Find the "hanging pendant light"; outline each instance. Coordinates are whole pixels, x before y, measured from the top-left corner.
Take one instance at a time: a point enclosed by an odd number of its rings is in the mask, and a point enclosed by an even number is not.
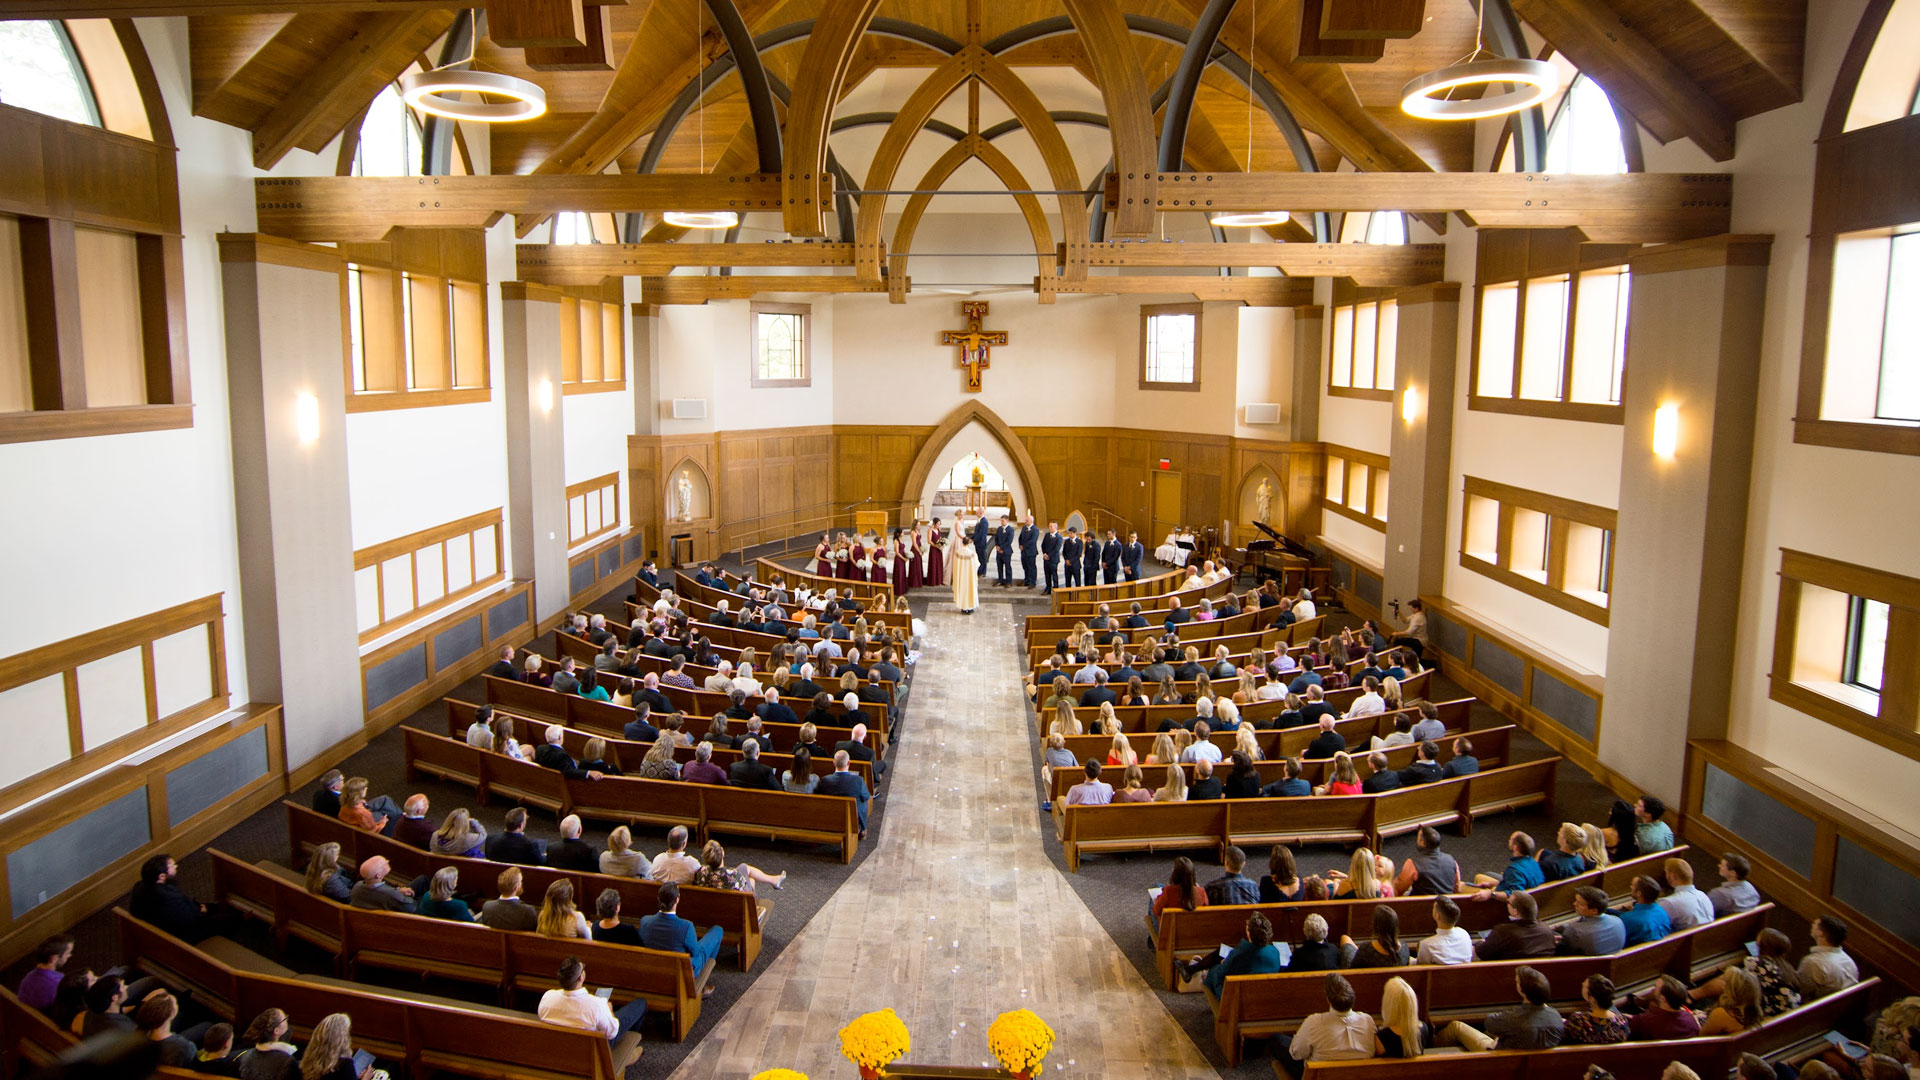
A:
[[[1284,225],[1292,221],[1289,211],[1268,211],[1218,212],[1209,214],[1208,219],[1211,225],[1221,228],[1258,228]],[[1248,57],[1249,64],[1247,86],[1247,141],[1246,172],[1253,172],[1253,59],[1257,45],[1257,0],[1250,4],[1250,23]]]
[[[1510,114],[1532,107],[1552,96],[1559,89],[1559,71],[1549,62],[1531,59],[1513,59],[1497,56],[1483,47],[1485,6],[1494,0],[1479,0],[1474,50],[1456,63],[1418,77],[1408,83],[1403,90],[1402,111],[1418,118],[1440,120],[1474,120]],[[1510,87],[1503,92],[1472,98],[1450,98],[1451,92],[1464,88],[1486,88],[1498,85]]]
[[[686,229],[731,229],[739,223],[739,215],[732,211],[669,211],[662,214],[662,223]],[[699,151],[699,174],[705,176],[704,141],[704,86],[700,85],[702,78],[699,60],[702,29],[700,11],[703,0],[693,0],[696,11],[695,36],[696,119]]]
[[[542,87],[528,80],[505,74],[474,70],[475,54],[471,49],[468,58],[430,71],[409,73],[399,80],[400,93],[405,104],[424,113],[448,119],[484,123],[518,122],[539,117],[546,112],[546,96]],[[493,101],[465,101],[456,96],[464,93],[487,95],[507,100]]]

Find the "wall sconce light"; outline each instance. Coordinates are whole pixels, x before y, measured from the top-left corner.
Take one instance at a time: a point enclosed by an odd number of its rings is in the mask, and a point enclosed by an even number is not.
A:
[[[1418,388],[1410,384],[1403,392],[1401,408],[1401,417],[1405,423],[1411,424],[1417,420],[1420,414],[1421,403]]]
[[[537,385],[535,392],[535,401],[542,412],[551,412],[554,402],[554,388],[551,380],[543,378]]]
[[[1663,459],[1672,459],[1676,452],[1679,433],[1679,407],[1677,403],[1669,402],[1658,406],[1654,414],[1652,441],[1652,448],[1655,455]]]
[[[310,444],[316,441],[319,436],[320,424],[319,408],[316,396],[310,392],[300,392],[296,399],[296,432],[301,443]]]

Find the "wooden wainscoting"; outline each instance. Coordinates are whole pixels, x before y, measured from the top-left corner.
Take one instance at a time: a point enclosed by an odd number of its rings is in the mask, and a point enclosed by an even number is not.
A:
[[[354,555],[356,577],[371,573],[376,606],[375,621],[359,634],[359,642],[363,645],[388,633],[394,627],[451,606],[505,579],[503,509],[496,508],[357,550]],[[388,563],[406,558],[410,588],[406,604],[388,602],[385,578]],[[423,603],[420,599],[421,552],[436,549],[438,570],[438,596]],[[466,583],[455,586],[448,556],[451,549],[465,548]],[[475,575],[475,569],[490,564],[492,569],[486,575]]]
[[[521,645],[535,637],[532,582],[517,582],[500,592],[489,594],[448,612],[361,657],[365,725],[361,733],[315,757],[309,765],[334,762],[359,747],[347,745],[357,738],[360,746],[484,668],[504,644]]]

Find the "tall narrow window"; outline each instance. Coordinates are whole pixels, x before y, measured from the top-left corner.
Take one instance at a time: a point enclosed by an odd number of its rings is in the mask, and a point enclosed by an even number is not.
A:
[[[364,392],[367,388],[366,354],[362,294],[362,272],[358,266],[350,264],[347,269],[348,331],[350,362],[354,392]]]
[[[750,308],[752,325],[751,384],[756,387],[804,387],[811,385],[810,346],[810,307],[806,305],[755,303]]]
[[[415,367],[413,294],[413,276],[404,272],[401,276],[402,327],[403,367],[405,374],[405,384],[407,388],[417,388],[420,383]]]
[[[1849,598],[1846,647],[1844,657],[1843,682],[1876,693],[1882,692],[1890,608],[1888,603],[1856,596]]]
[[[1909,231],[1892,237],[1889,246],[1889,264],[1875,416],[1882,420],[1920,421],[1920,314],[1915,311],[1916,304],[1920,304],[1920,232]]]
[[[1549,129],[1545,158],[1546,172],[1584,174],[1620,174],[1628,170],[1617,116],[1605,91],[1589,77],[1581,75],[1575,79],[1562,99]]]
[[[552,223],[552,243],[558,245],[590,244],[596,242],[590,217],[585,212],[563,212],[555,216]]]
[[[1199,305],[1151,305],[1142,307],[1142,360],[1139,379],[1141,389],[1164,389],[1197,390],[1199,385],[1199,343],[1201,309]]]
[[[419,119],[400,97],[396,86],[390,85],[378,94],[369,106],[360,131],[353,164],[353,175],[370,176],[424,176],[424,139]]]

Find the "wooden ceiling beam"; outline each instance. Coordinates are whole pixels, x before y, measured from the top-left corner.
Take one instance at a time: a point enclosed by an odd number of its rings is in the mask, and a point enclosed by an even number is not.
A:
[[[1114,235],[1125,237],[1147,237],[1156,223],[1148,205],[1153,197],[1153,176],[1159,153],[1150,96],[1143,69],[1119,5],[1107,0],[1061,0],[1087,53],[1096,86],[1103,96],[1121,198],[1111,225]]]
[[[1154,295],[1189,294],[1200,300],[1236,301],[1253,306],[1301,306],[1313,303],[1313,279],[1275,276],[1249,277],[1226,277],[1199,275],[1127,276],[1089,275],[1079,281],[1057,280],[1047,283],[1060,294]],[[1041,286],[1036,279],[1036,290]]]
[[[1349,277],[1362,286],[1394,287],[1424,284],[1441,280],[1444,274],[1444,246],[1439,244],[1388,245],[1238,242],[1215,243],[1197,242],[1077,243],[1060,244],[1059,255],[1063,262],[1072,255],[1091,267],[1269,267],[1292,277]]]
[[[1289,210],[1362,211],[1393,210],[1414,213],[1463,213],[1481,228],[1578,228],[1593,243],[1655,243],[1723,234],[1729,230],[1732,177],[1724,174],[1653,174],[1585,175],[1497,173],[1236,173],[1162,173],[1155,205],[1162,212]],[[1117,186],[1109,182],[1104,196],[1109,207],[1117,196]]]
[[[1374,38],[1410,38],[1416,35],[1424,25],[1426,0],[1324,0],[1321,8],[1318,32],[1322,39]]]
[[[787,187],[784,208],[784,230],[797,238],[824,236],[823,218],[829,204],[810,201],[811,185],[827,173],[828,138],[834,105],[840,100],[860,39],[880,5],[880,0],[844,0],[824,6],[807,41],[789,103],[785,133],[783,173]]]
[[[0,20],[36,18],[76,18],[151,17],[328,13],[370,13],[457,12],[474,6],[474,0],[0,0]],[[582,0],[592,6],[626,5],[630,0]]]
[[[1716,161],[1730,160],[1734,154],[1735,121],[1727,109],[1602,0],[1513,0],[1514,10],[1573,63],[1607,89],[1608,94],[1663,144],[1682,137],[1689,138]]]
[[[886,291],[885,283],[848,276],[816,275],[706,276],[677,275],[669,277],[642,277],[642,302],[653,304],[704,304],[711,300],[744,299],[767,293],[882,293]]]
[[[729,175],[631,174],[410,177],[314,177],[258,178],[255,182],[259,231],[287,238],[319,242],[381,239],[391,227],[454,228],[489,227],[503,214],[547,216],[559,212],[618,213],[673,210],[778,211],[781,207],[781,177],[750,173]],[[830,175],[819,182],[814,197],[831,200],[833,187]]]
[[[666,275],[682,267],[850,267],[855,264],[854,245],[843,243],[656,243],[648,244],[587,244],[569,245],[521,244],[516,246],[516,273],[519,280],[555,285],[595,284],[608,277],[629,276],[651,277]]]
[[[302,79],[253,128],[254,167],[269,170],[294,148],[324,146],[383,87],[392,82],[434,40],[446,32],[455,17],[451,11],[373,14]]]
[[[1321,28],[1326,16],[1326,8],[1337,0],[1302,0],[1299,7],[1299,22],[1291,58],[1294,62],[1320,64],[1371,63],[1384,57],[1385,43],[1384,37],[1359,35],[1331,36],[1324,35]]]
[[[498,46],[509,48],[542,48],[565,49],[585,47],[588,43],[582,0],[486,0],[488,37]]]

